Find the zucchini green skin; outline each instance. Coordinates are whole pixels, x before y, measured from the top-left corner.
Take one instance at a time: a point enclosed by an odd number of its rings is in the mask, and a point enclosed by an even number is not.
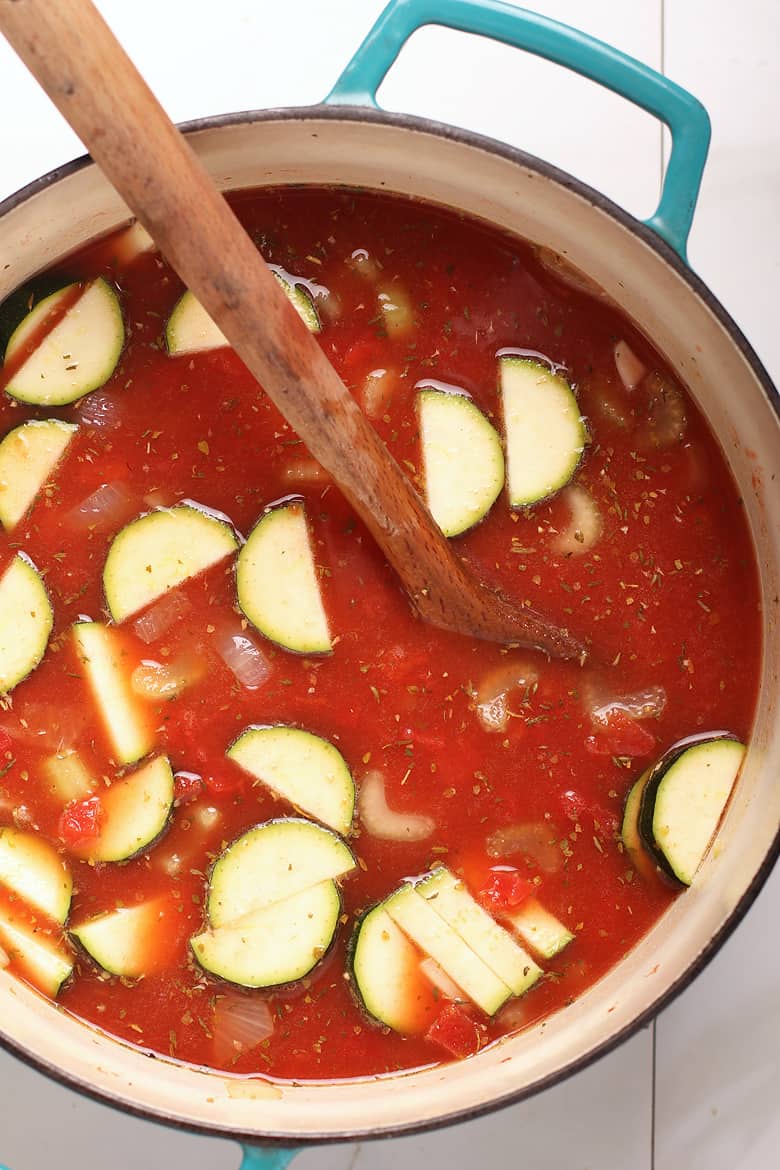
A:
[[[173,811],[174,793],[173,772],[166,756],[157,756],[112,784],[101,796],[105,814],[105,821],[98,837],[76,853],[93,862],[124,862],[149,851],[168,829]]]
[[[175,304],[167,323],[165,331],[165,341],[168,354],[172,357],[191,355],[229,346],[229,341],[190,291],[186,290]],[[269,265],[289,300],[310,331],[315,334],[321,332],[321,326],[315,305],[306,287],[275,266]]]
[[[436,1004],[431,988],[425,984],[419,968],[421,956],[390,919],[390,928],[401,937],[401,947],[394,946],[389,935],[387,940],[391,953],[380,956],[373,954],[376,944],[376,931],[381,929],[380,918],[389,919],[385,909],[387,899],[364,910],[357,920],[347,945],[346,968],[349,975],[350,989],[356,1004],[367,1021],[375,1027],[392,1029],[400,1034],[409,1035],[422,1031],[431,1007]],[[373,960],[379,961],[384,988],[378,988],[372,977]],[[415,992],[422,990],[425,997],[417,1009],[413,1003]],[[403,987],[406,995],[398,995],[396,990]]]
[[[472,529],[486,517],[504,486],[505,470],[503,450],[498,433],[473,400],[464,394],[423,386],[417,393],[417,407],[420,426],[426,497],[433,518],[447,537],[456,537]]]
[[[268,639],[296,654],[331,654],[333,646],[327,615],[324,606],[304,507],[299,499],[272,508],[261,516],[240,551],[236,561],[236,587],[239,607],[255,628]]]
[[[342,905],[339,889],[334,881],[327,880],[300,891],[289,898],[272,903],[246,915],[239,921],[204,931],[190,938],[190,948],[198,964],[211,974],[229,983],[248,988],[275,988],[295,984],[305,977],[326,958],[337,934]],[[290,937],[284,938],[285,929],[291,929]]]
[[[102,276],[85,285],[76,302],[21,365],[5,387],[6,394],[24,404],[43,407],[68,405],[79,400],[108,382],[118,365],[125,342],[124,320],[116,291]],[[37,303],[17,327],[6,345],[5,361],[9,360],[25,343],[34,327],[47,316],[46,303],[57,304],[72,286],[64,286]]]
[[[44,485],[50,480],[64,456],[68,447],[78,430],[77,425],[57,419],[28,419],[7,433],[0,442],[0,524],[9,531],[16,527],[33,506]]]
[[[99,914],[75,927],[71,927],[69,933],[91,959],[111,975],[130,978],[139,978],[147,973],[148,947],[154,944],[155,932],[160,921],[159,898],[141,904],[118,908]]]
[[[311,817],[344,837],[351,832],[355,802],[355,784],[348,766],[339,750],[329,741],[307,730],[281,724],[247,727],[228,748],[226,755],[261,783]]]
[[[660,876],[666,878],[667,874],[660,874],[654,855],[648,852],[640,835],[638,822],[642,796],[651,770],[647,769],[632,786],[626,798],[621,829],[621,840],[634,868],[648,881]]]
[[[0,305],[0,352],[5,353],[10,338],[27,315],[42,301],[63,288],[74,283],[77,278],[67,273],[56,275],[46,271],[32,278],[9,295]]]
[[[0,578],[0,694],[8,693],[32,673],[44,656],[53,627],[54,615],[50,599],[42,578],[33,564],[23,553],[17,553]]]
[[[51,844],[36,834],[10,826],[0,828],[0,885],[11,891],[21,900],[61,924],[66,921],[70,908],[73,884],[69,869]]]
[[[228,925],[268,906],[282,901],[326,880],[334,880],[352,871],[356,865],[353,853],[340,837],[328,828],[301,818],[287,817],[268,821],[247,830],[227,846],[215,861],[209,874],[206,910],[210,925],[215,928]]]
[[[555,494],[572,479],[579,466],[588,442],[588,434],[573,390],[565,379],[535,359],[516,354],[500,353],[499,358],[499,377],[505,431],[507,484],[510,508],[517,509],[529,507]],[[542,384],[545,389],[540,393],[538,389]]]
[[[719,731],[687,738],[674,745],[651,769],[642,790],[637,819],[639,839],[657,867],[658,871],[678,888],[687,888],[692,882],[679,874],[657,840],[654,825],[657,802],[661,788],[670,770],[688,751],[709,743],[724,741],[739,745],[739,739],[731,733]]]
[[[131,521],[116,534],[110,546],[103,568],[103,588],[109,612],[116,623],[125,621],[178,585],[212,567],[237,552],[239,540],[228,522],[189,502],[182,502],[167,508],[145,513]]]

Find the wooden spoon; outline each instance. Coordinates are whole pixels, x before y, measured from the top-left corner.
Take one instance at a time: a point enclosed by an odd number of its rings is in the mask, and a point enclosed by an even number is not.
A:
[[[484,587],[460,561],[410,483],[328,361],[188,144],[172,124],[90,0],[0,0],[0,29],[85,145],[107,176],[316,459],[325,467],[368,528],[396,571],[419,617],[437,626],[486,640],[535,647],[557,657],[585,659],[585,648],[568,630]]]

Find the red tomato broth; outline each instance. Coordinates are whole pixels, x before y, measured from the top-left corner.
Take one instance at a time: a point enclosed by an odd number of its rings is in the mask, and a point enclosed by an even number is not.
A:
[[[748,737],[756,696],[760,638],[757,573],[742,504],[715,441],[690,400],[684,441],[656,449],[646,435],[646,401],[619,388],[612,350],[624,338],[651,371],[665,367],[646,339],[610,306],[567,287],[544,269],[528,245],[461,217],[404,199],[352,192],[293,189],[243,194],[231,200],[268,260],[337,294],[342,312],[322,325],[322,348],[358,397],[368,372],[394,370],[392,395],[375,426],[419,483],[420,453],[413,400],[415,383],[429,377],[465,388],[500,428],[495,355],[504,346],[537,351],[566,366],[592,437],[577,476],[602,511],[603,534],[593,549],[572,558],[554,554],[554,537],[568,522],[562,495],[513,515],[502,495],[485,521],[457,544],[483,578],[566,622],[592,640],[599,667],[537,660],[538,687],[511,693],[506,732],[486,732],[475,716],[474,690],[506,652],[418,624],[383,558],[335,487],[326,481],[291,485],[287,469],[309,455],[235,355],[228,348],[171,360],[160,337],[182,285],[158,255],[143,253],[125,268],[113,262],[113,238],[98,242],[60,266],[69,279],[105,275],[119,285],[129,340],[110,383],[74,406],[44,413],[77,421],[99,394],[98,425],[84,426],[52,482],[0,550],[21,546],[44,572],[56,615],[50,653],[0,714],[0,730],[12,738],[0,787],[0,823],[10,823],[17,807],[55,844],[60,808],[39,778],[42,758],[64,747],[76,748],[102,781],[118,773],[101,721],[93,709],[66,631],[78,616],[104,617],[101,574],[109,541],[129,518],[74,529],[73,509],[103,484],[122,483],[132,514],[147,510],[149,493],[160,493],[166,504],[189,498],[225,513],[245,536],[267,504],[294,491],[304,497],[336,647],[329,659],[297,658],[246,629],[271,666],[270,679],[254,692],[241,688],[215,649],[214,632],[226,623],[241,633],[230,560],[180,587],[189,607],[160,638],[147,645],[124,623],[127,667],[194,651],[208,669],[177,699],[148,703],[158,742],[174,768],[203,775],[206,791],[177,807],[163,840],[126,864],[91,866],[68,855],[76,886],[70,921],[165,892],[178,906],[175,958],[164,970],[136,982],[108,977],[84,956],[58,999],[63,1008],[144,1049],[213,1067],[211,1024],[215,1000],[228,986],[199,971],[186,941],[202,927],[207,872],[215,855],[247,827],[292,810],[223,757],[228,744],[252,722],[298,724],[337,743],[358,781],[367,768],[382,770],[391,808],[433,816],[438,829],[427,842],[378,841],[357,825],[351,841],[361,868],[342,885],[345,916],[330,953],[302,984],[265,993],[276,1018],[274,1036],[221,1067],[295,1079],[371,1075],[449,1058],[424,1036],[400,1037],[365,1020],[346,978],[348,940],[360,912],[439,860],[465,875],[476,896],[491,866],[515,866],[576,937],[545,969],[547,977],[489,1021],[475,1012],[482,1044],[563,1007],[606,972],[644,935],[675,896],[666,885],[638,878],[618,842],[624,795],[645,766],[685,734],[720,728]],[[601,691],[618,697],[654,684],[666,688],[664,713],[640,723],[658,745],[648,758],[614,758],[587,751],[586,740],[597,732],[587,706],[593,680]],[[484,844],[491,832],[516,822],[547,825],[560,850],[561,868],[547,873],[528,854],[489,858]],[[384,336],[374,286],[349,258],[362,247],[379,266],[379,284],[401,283],[415,309],[411,337]],[[0,403],[0,432],[37,413],[4,398]],[[603,387],[623,398],[624,421],[598,410]]]

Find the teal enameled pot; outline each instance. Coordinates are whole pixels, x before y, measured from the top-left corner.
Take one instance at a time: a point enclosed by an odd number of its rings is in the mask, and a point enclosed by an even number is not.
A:
[[[694,977],[747,910],[776,859],[780,818],[780,721],[776,716],[779,646],[775,631],[780,583],[780,442],[777,393],[735,324],[686,264],[685,248],[709,141],[709,120],[699,102],[658,74],[583,34],[496,0],[393,0],[379,18],[325,102],[317,107],[236,114],[189,125],[187,137],[223,190],[289,183],[343,184],[410,194],[475,216],[557,252],[604,290],[653,341],[689,388],[717,434],[743,497],[761,571],[765,629],[761,692],[754,734],[738,792],[728,811],[717,855],[709,856],[700,882],[674,904],[639,946],[577,1002],[547,1020],[460,1063],[390,1077],[343,1083],[278,1084],[204,1071],[149,1057],[60,1012],[21,983],[0,971],[0,1038],[13,1052],[66,1084],[125,1110],[197,1131],[234,1137],[245,1143],[245,1166],[280,1168],[301,1144],[401,1133],[462,1119],[522,1098],[581,1068],[637,1030]],[[643,224],[583,184],[532,156],[449,126],[378,110],[376,89],[412,32],[431,22],[490,37],[564,64],[645,108],[669,126],[673,145],[657,213]],[[128,221],[128,211],[88,158],[42,178],[0,206],[0,297],[80,245]]]

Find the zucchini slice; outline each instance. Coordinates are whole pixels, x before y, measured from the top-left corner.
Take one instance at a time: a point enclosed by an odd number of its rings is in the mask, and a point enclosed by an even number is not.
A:
[[[423,1032],[435,1016],[437,1005],[436,992],[420,970],[420,953],[386,911],[383,902],[364,915],[356,930],[351,949],[351,965],[354,988],[364,1009],[372,1018],[400,1033],[409,1035]]]
[[[426,499],[433,518],[447,537],[455,537],[471,529],[486,516],[504,485],[504,457],[499,437],[492,425],[471,399],[465,395],[434,388],[423,388],[418,391],[417,403],[421,433]]]
[[[42,579],[32,562],[23,553],[17,553],[0,579],[0,694],[9,692],[33,671],[44,655],[53,625],[53,610]]]
[[[420,895],[419,888],[407,884],[385,901],[384,908],[389,916],[417,947],[432,957],[474,1003],[491,1017],[512,995],[512,990],[446,920],[435,911],[433,902]]]
[[[736,738],[723,734],[715,734],[708,737],[685,741],[673,747],[652,769],[642,792],[638,821],[640,837],[665,874],[685,886],[691,884],[713,841],[747,750]]]
[[[261,633],[284,648],[301,654],[326,654],[331,652],[332,644],[328,622],[323,603],[303,504],[297,500],[272,509],[262,516],[250,534],[237,559],[236,576],[238,603],[244,614]]]
[[[131,764],[139,760],[151,750],[155,739],[149,717],[133,694],[128,673],[122,661],[123,652],[120,637],[115,630],[96,622],[78,622],[72,628],[77,657],[84,669],[86,678],[119,764]]]
[[[295,818],[286,818],[267,822],[249,830],[232,843],[221,855],[211,870],[206,914],[212,927],[216,928],[242,920],[251,913],[286,899],[323,882],[343,876],[355,868],[355,859],[346,844],[330,830],[311,822]]]
[[[0,443],[0,522],[6,530],[12,530],[25,515],[52,474],[78,429],[77,425],[54,419],[26,421],[9,432]]]
[[[529,898],[520,909],[508,915],[507,920],[516,934],[537,954],[546,959],[553,958],[572,942],[575,936],[566,926],[534,898]]]
[[[113,782],[100,796],[103,820],[98,836],[73,850],[75,854],[92,862],[117,862],[127,860],[148,849],[165,831],[173,808],[174,792],[174,778],[168,759],[164,756],[157,756],[133,772]]]
[[[277,794],[287,799],[301,811],[342,835],[347,835],[351,829],[355,803],[355,785],[349,769],[342,755],[332,743],[308,731],[288,726],[259,726],[246,729],[227,750],[227,756]]]
[[[634,784],[627,795],[621,829],[621,839],[632,865],[641,876],[648,881],[658,877],[658,867],[654,858],[645,847],[639,832],[639,815],[643,791],[652,770],[647,768]]]
[[[116,293],[102,277],[89,284],[79,298],[25,361],[4,389],[8,395],[26,404],[40,406],[62,406],[76,401],[108,381],[118,364],[125,338],[123,319]],[[69,285],[45,298],[36,305],[11,335],[5,353],[6,363],[25,344],[60,300],[71,292],[73,285]]]
[[[228,523],[188,502],[146,514],[134,520],[119,532],[112,542],[104,567],[103,578],[105,596],[112,619],[120,623],[187,579],[204,571],[235,552],[239,545],[234,532]]]
[[[582,456],[587,440],[587,434],[574,393],[565,380],[537,361],[517,356],[504,355],[499,357],[499,376],[505,427],[509,503],[512,508],[523,508],[544,499],[558,491],[571,480]]]
[[[432,908],[482,960],[516,997],[522,995],[541,977],[542,971],[528,954],[474,899],[460,880],[445,867],[437,867],[430,876],[416,885],[415,890]],[[444,967],[457,984],[462,985],[456,975]]]
[[[156,898],[138,905],[123,907],[101,914],[71,929],[70,933],[103,969],[113,975],[135,978],[150,974],[160,966],[159,945],[161,932],[166,929],[166,910],[171,909],[168,898]]]
[[[213,974],[230,982],[252,988],[278,986],[300,980],[313,969],[326,953],[335,934],[341,910],[340,896],[334,881],[325,880],[281,900],[253,911],[234,923],[205,931],[191,939],[191,947],[200,965]]]
[[[165,334],[166,346],[170,356],[178,356],[230,346],[228,340],[200,303],[188,289],[175,305],[167,324]],[[319,318],[311,296],[304,286],[290,281],[278,270],[272,267],[273,272],[291,303],[312,333],[319,333],[321,328]]]
[[[36,923],[6,907],[0,907],[0,945],[8,954],[14,966],[24,978],[45,995],[55,998],[64,983],[69,977],[73,969],[73,959],[65,944],[44,930]]]
[[[72,880],[69,870],[53,846],[36,834],[23,831],[13,827],[5,827],[0,830],[0,883],[34,908],[59,923],[64,923],[68,915],[72,892]]]

